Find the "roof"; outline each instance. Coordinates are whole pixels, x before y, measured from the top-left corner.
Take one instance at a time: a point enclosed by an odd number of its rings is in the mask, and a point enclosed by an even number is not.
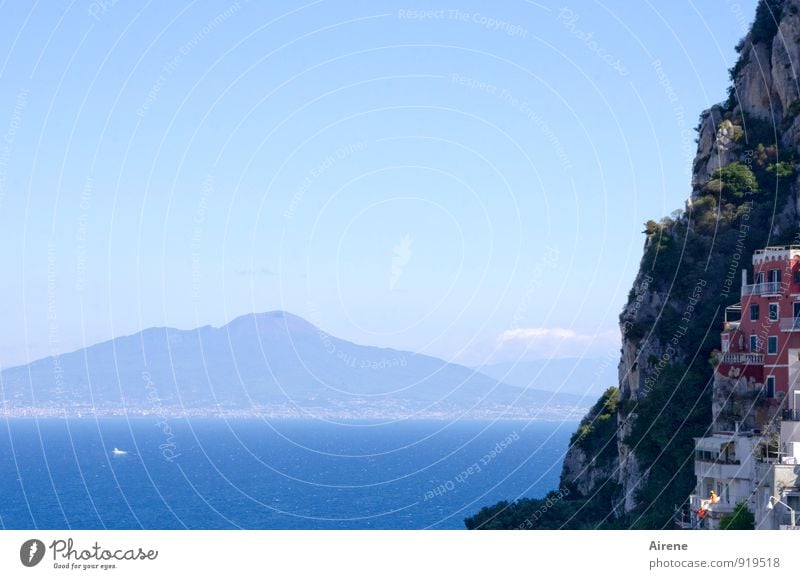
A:
[[[699,438],[695,439],[695,450],[701,450],[719,452],[722,445],[730,443],[734,441],[733,436],[710,436],[712,437]]]

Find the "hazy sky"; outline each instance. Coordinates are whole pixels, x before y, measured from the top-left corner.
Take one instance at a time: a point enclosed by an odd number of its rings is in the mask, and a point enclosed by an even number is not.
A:
[[[6,366],[155,326],[220,325],[245,312],[284,309],[305,317],[330,333],[357,342],[415,350],[470,363],[521,356],[616,355],[619,343],[617,320],[641,257],[643,222],[680,208],[688,195],[697,116],[703,108],[724,99],[736,43],[754,14],[756,0],[557,2],[243,2],[104,2],[45,3],[7,2],[0,6],[0,213],[3,273],[0,289],[0,364]]]

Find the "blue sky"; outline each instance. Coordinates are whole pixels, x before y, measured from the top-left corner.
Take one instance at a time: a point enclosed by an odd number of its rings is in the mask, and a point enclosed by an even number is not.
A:
[[[735,45],[754,15],[755,1],[535,2],[267,2],[139,3],[107,1],[64,4],[7,2],[0,6],[0,215],[4,282],[0,287],[0,365],[7,366],[155,326],[220,325],[245,312],[284,309],[305,317],[332,334],[358,342],[420,351],[467,363],[553,356],[615,355],[619,345],[617,319],[641,258],[643,222],[680,208],[688,195],[695,125],[701,110],[724,98]]]

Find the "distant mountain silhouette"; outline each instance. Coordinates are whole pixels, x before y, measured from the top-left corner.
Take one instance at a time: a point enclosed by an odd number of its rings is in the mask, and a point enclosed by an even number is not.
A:
[[[359,345],[329,335],[300,317],[282,311],[240,316],[221,328],[207,326],[187,331],[168,328],[152,328],[54,358],[47,358],[1,372],[2,402],[7,410],[54,408],[100,413],[152,413],[175,412],[210,413],[232,411],[285,414],[324,413],[347,417],[434,416],[579,416],[586,408],[580,396],[509,386],[468,368],[425,355]]]

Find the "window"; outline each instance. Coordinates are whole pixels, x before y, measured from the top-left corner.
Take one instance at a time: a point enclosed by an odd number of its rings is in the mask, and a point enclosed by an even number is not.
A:
[[[758,350],[758,337],[755,335],[751,335],[750,338],[750,352],[757,352]]]
[[[769,398],[775,398],[775,376],[768,376],[766,380],[766,396]]]
[[[733,464],[736,462],[735,447],[735,443],[731,442],[722,445],[720,451],[720,459],[722,463],[729,464]]]
[[[750,307],[750,321],[758,321],[760,312],[759,304],[751,304]]]
[[[773,283],[780,283],[781,281],[781,270],[779,269],[772,269],[769,273],[769,281]]]
[[[800,270],[796,270],[794,273],[794,283],[799,284],[800,284]]]
[[[717,458],[716,454],[710,451],[704,450],[698,450],[696,456],[696,460],[704,462],[716,462]]]
[[[768,336],[768,354],[778,354],[778,340],[777,336]]]
[[[779,303],[769,303],[769,321],[777,321],[779,317]]]
[[[757,272],[756,275],[756,283],[759,284],[763,284],[764,282],[764,273],[762,272]]]

